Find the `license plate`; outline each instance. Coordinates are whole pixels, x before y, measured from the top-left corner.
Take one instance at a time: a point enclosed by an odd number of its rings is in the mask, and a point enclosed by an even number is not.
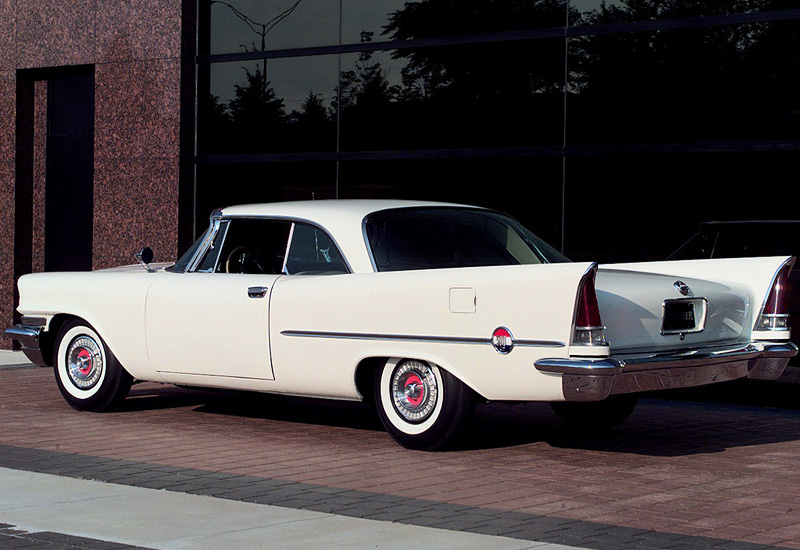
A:
[[[663,313],[661,334],[684,334],[688,333],[699,332],[704,329],[705,322],[707,301],[703,298],[693,298],[689,299],[684,299],[666,300],[663,305]]]

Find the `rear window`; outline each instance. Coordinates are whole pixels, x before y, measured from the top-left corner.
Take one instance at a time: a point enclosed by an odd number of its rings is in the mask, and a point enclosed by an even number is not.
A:
[[[396,271],[443,268],[555,263],[570,261],[510,217],[490,211],[446,208],[421,208],[382,211],[371,215],[365,221],[366,234],[376,269],[380,271]]]

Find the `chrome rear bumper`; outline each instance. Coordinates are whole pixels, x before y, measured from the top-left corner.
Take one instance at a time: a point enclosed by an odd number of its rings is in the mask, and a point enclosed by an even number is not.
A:
[[[605,399],[611,395],[691,387],[744,378],[764,380],[775,380],[782,374],[790,358],[798,354],[798,348],[792,342],[753,342],[732,346],[689,350],[660,354],[641,354],[617,355],[603,359],[575,358],[538,360],[535,364],[536,369],[542,372],[562,375],[562,384],[564,396],[567,401],[596,401]]]

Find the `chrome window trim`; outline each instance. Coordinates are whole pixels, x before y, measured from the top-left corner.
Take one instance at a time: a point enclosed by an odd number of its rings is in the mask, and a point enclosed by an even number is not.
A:
[[[299,223],[311,226],[323,232],[330,240],[337,249],[349,273],[352,274],[353,270],[347,258],[342,251],[342,248],[328,230],[317,222],[305,218],[290,216],[256,215],[236,215],[228,216],[222,215],[221,220],[235,220],[242,219],[261,220],[284,221],[293,224]]]
[[[209,247],[216,237],[220,226],[220,218],[212,215],[211,220],[211,224],[206,232],[206,235],[201,245],[197,247],[194,255],[186,268],[186,273],[194,273],[201,259],[204,258]]]
[[[287,266],[289,257],[289,253],[293,242],[295,228],[297,223],[292,221],[289,234],[287,241],[286,247],[284,251],[284,260],[282,265],[281,272],[284,275],[288,275]]]
[[[221,242],[219,244],[219,248],[220,254],[227,238],[228,227],[227,220],[218,220],[215,232],[215,237],[208,244],[207,253],[212,253],[211,248],[220,232],[224,232],[221,238]],[[220,255],[218,254],[213,266],[212,266],[210,271],[201,271],[198,269],[203,261],[207,256],[204,254],[198,258],[197,266],[195,268],[195,272],[200,273],[217,273],[217,267],[220,261]]]

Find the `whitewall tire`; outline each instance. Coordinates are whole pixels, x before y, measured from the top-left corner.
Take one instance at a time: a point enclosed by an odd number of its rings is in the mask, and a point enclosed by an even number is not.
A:
[[[80,320],[73,320],[64,324],[57,336],[55,350],[55,378],[61,394],[72,407],[79,410],[100,411],[116,406],[127,396],[133,379],[122,367],[96,331],[87,322]]]
[[[394,358],[389,360],[377,371],[375,394],[379,415],[385,428],[396,441],[408,449],[435,450],[445,446],[456,439],[471,416],[474,404],[473,394],[470,389],[453,376],[436,365],[419,360]]]

